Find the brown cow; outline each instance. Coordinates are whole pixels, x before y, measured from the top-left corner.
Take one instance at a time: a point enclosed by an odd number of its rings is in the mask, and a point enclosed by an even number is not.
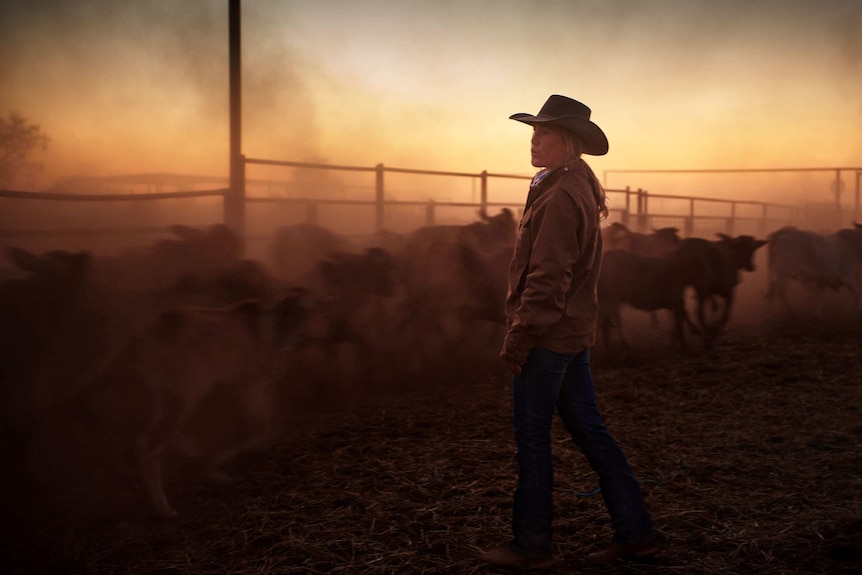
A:
[[[697,310],[698,323],[704,336],[705,345],[710,348],[729,320],[735,297],[735,289],[741,280],[740,275],[741,271],[754,271],[754,264],[753,260],[755,251],[766,244],[767,240],[758,240],[748,234],[734,237],[724,234],[717,234],[721,239],[717,241],[711,241],[701,238],[687,238],[682,240],[677,254],[682,263],[684,283],[693,288],[698,301]],[[718,319],[711,321],[707,318],[707,307],[720,310]]]
[[[94,271],[101,277],[101,281],[117,290],[165,289],[184,276],[190,274],[206,274],[229,266],[237,262],[242,256],[243,242],[237,234],[224,224],[216,224],[203,229],[182,225],[173,225],[168,228],[175,237],[157,241],[152,244],[126,250],[117,255],[95,258]]]
[[[93,258],[86,252],[53,251],[45,254],[38,254],[19,248],[8,248],[7,255],[20,277],[0,282],[0,449],[3,453],[5,468],[0,477],[0,504],[4,509],[30,513],[32,509],[26,509],[26,501],[35,487],[27,472],[27,456],[39,409],[39,390],[53,370],[53,358],[59,350],[65,357],[87,352],[89,342],[80,336],[79,327],[85,318],[76,312],[86,291],[86,283]],[[57,377],[72,375],[72,369],[64,369]]]
[[[347,372],[362,376],[368,375],[388,337],[388,303],[396,293],[396,260],[387,250],[377,247],[371,247],[358,254],[352,253],[334,253],[317,263],[312,288],[324,297],[320,305],[321,313],[324,317],[322,331],[317,342],[330,359],[331,367],[342,368],[339,353],[342,349],[355,354],[351,370],[338,369],[335,378],[348,379]]]
[[[651,234],[646,234],[632,231],[623,224],[615,222],[602,229],[604,250],[608,251],[614,249],[623,249],[650,256],[657,256],[667,254],[678,247],[681,241],[678,228],[669,227],[653,230]]]
[[[699,334],[700,330],[689,318],[684,304],[685,276],[682,261],[675,252],[660,257],[652,257],[625,250],[616,249],[604,252],[598,287],[599,317],[599,328],[606,348],[611,349],[611,329],[616,326],[622,342],[626,347],[632,347],[624,333],[621,317],[621,308],[625,305],[644,311],[671,310],[674,319],[675,336],[683,352],[688,350],[683,327],[688,326],[693,333]]]
[[[326,227],[309,223],[303,223],[281,227],[276,230],[269,246],[269,256],[273,270],[281,280],[293,283],[306,281],[309,275],[313,273],[317,263],[334,253],[354,252],[349,240]]]
[[[397,329],[416,351],[414,358],[420,367],[434,360],[436,354],[461,349],[475,322],[483,320],[498,324],[503,322],[506,285],[506,272],[511,258],[517,225],[511,210],[504,209],[499,214],[465,226],[432,226],[418,229],[409,237],[402,256],[401,264],[404,296],[398,312]]]
[[[408,298],[423,301],[428,297],[433,297],[444,286],[454,286],[456,290],[461,283],[460,274],[464,268],[465,249],[477,257],[482,258],[489,255],[493,258],[501,248],[511,250],[517,227],[513,212],[505,207],[500,213],[492,217],[481,214],[483,220],[466,225],[451,225],[429,226],[417,229],[408,237],[401,259],[402,280]]]
[[[165,449],[182,439],[184,428],[216,388],[230,387],[236,399],[235,408],[243,412],[246,419],[262,422],[259,439],[264,437],[273,384],[286,370],[285,353],[296,346],[304,336],[303,327],[313,308],[313,303],[306,290],[293,290],[286,295],[266,304],[258,300],[248,300],[231,306],[215,308],[183,307],[163,312],[114,357],[93,373],[84,393],[77,400],[77,410],[89,413],[89,419],[100,421],[110,434],[112,425],[133,426],[128,432],[134,439],[135,459],[146,491],[157,513],[162,517],[176,516],[165,495],[162,477],[162,460]]]

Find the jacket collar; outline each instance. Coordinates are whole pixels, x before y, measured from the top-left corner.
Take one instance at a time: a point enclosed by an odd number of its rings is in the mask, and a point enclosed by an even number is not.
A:
[[[543,170],[536,175],[531,183],[524,210],[526,211],[535,201],[557,181],[564,175],[569,172],[582,169],[582,160],[578,159],[550,171]]]

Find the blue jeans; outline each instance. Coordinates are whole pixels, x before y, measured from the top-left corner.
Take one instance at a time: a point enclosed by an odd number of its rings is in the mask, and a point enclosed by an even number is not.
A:
[[[574,442],[584,454],[591,467],[598,475],[601,492],[610,515],[614,541],[623,544],[639,543],[654,537],[652,524],[638,483],[619,445],[604,423],[597,407],[589,359],[589,349],[574,355],[561,355],[546,349],[535,348],[530,353],[520,375],[513,377],[514,427],[519,472],[513,512],[511,549],[523,555],[538,558],[551,556],[553,469],[551,451],[551,429],[553,414],[557,411]]]

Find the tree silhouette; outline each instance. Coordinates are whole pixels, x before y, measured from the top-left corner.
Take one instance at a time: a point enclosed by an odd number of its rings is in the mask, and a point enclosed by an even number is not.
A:
[[[29,123],[27,119],[18,112],[12,111],[6,118],[0,117],[0,187],[7,187],[13,184],[21,173],[29,169],[41,167],[28,161],[32,152],[38,148],[45,149],[50,140],[42,131],[39,125]]]

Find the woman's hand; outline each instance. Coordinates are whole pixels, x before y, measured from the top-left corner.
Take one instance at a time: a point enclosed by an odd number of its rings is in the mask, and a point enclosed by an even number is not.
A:
[[[506,368],[511,374],[516,376],[521,374],[522,369],[521,364],[511,359],[503,358],[503,362]]]

